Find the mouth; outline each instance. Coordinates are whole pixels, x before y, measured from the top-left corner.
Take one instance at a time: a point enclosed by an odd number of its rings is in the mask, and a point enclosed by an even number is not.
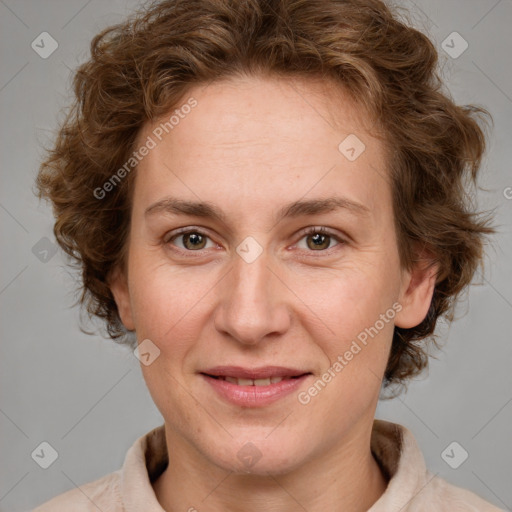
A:
[[[208,369],[199,373],[218,397],[232,404],[244,407],[261,407],[266,406],[297,391],[312,374],[312,372],[290,368],[271,366],[250,369],[241,367],[223,366]]]
[[[306,375],[310,375],[310,373],[306,373],[294,376],[284,377],[274,376],[267,378],[254,379],[240,378],[228,376],[211,375],[206,373],[201,373],[201,374],[214,379],[218,380],[222,380],[240,386],[268,386],[272,384],[277,384],[284,380],[298,379]]]

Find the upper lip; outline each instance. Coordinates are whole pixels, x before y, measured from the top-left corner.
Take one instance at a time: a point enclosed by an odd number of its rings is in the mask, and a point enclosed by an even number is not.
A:
[[[269,366],[254,368],[246,368],[238,366],[217,366],[200,372],[200,373],[213,376],[252,379],[261,379],[273,377],[293,377],[302,375],[311,372],[299,369],[279,366]]]

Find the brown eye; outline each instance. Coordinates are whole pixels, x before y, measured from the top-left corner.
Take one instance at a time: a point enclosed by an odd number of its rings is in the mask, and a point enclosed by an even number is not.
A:
[[[330,236],[318,233],[313,235],[309,235],[306,237],[308,241],[307,243],[309,248],[314,250],[325,249],[329,248],[331,240]]]
[[[343,240],[336,235],[329,232],[324,228],[309,228],[306,232],[300,241],[305,240],[306,249],[312,251],[321,252],[326,250],[339,244],[343,244]],[[333,239],[335,242],[333,245]]]
[[[206,243],[206,237],[198,233],[190,233],[188,234],[182,235],[185,247],[192,250],[197,249],[203,249]]]
[[[209,240],[208,236],[196,230],[191,230],[179,233],[175,235],[168,239],[167,243],[175,246],[185,251],[198,251],[206,248],[209,241],[210,241],[211,247],[215,245]]]

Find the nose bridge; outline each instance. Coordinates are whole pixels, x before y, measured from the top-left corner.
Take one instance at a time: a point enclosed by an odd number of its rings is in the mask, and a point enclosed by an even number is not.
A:
[[[216,315],[215,324],[218,330],[223,331],[245,344],[253,344],[257,343],[269,334],[282,333],[287,329],[290,320],[283,292],[283,286],[275,276],[270,268],[269,258],[266,252],[262,252],[256,257],[246,257],[244,251],[243,242],[236,251],[241,253],[233,257],[233,267],[228,279],[223,282],[218,314]],[[254,249],[249,246],[249,251]]]

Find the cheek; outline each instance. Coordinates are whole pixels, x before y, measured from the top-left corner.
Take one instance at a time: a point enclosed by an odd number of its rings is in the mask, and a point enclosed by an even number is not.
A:
[[[293,276],[293,291],[309,309],[308,317],[313,325],[323,326],[324,330],[336,339],[345,339],[355,337],[361,330],[373,326],[376,321],[391,308],[397,299],[399,290],[398,280],[394,275],[393,268],[381,269],[376,266],[365,266],[361,264],[348,266],[344,268],[327,272],[317,271],[309,276]],[[394,316],[392,310],[388,316]],[[386,325],[392,330],[392,326],[388,326],[389,321]],[[387,331],[382,326],[380,330]]]
[[[337,425],[354,422],[364,414],[373,414],[372,407],[379,395],[382,375],[386,367],[394,329],[394,318],[399,307],[394,301],[396,292],[394,287],[385,280],[377,278],[369,272],[354,271],[349,273],[345,268],[344,278],[332,279],[328,282],[318,283],[324,285],[324,292],[311,295],[308,304],[313,312],[319,311],[322,323],[311,312],[308,317],[310,321],[308,329],[312,338],[325,355],[321,375],[300,397],[300,401],[313,416],[323,417],[328,424]],[[334,427],[330,435],[333,441],[339,433]]]
[[[154,402],[165,417],[168,411],[181,409],[181,401],[187,404],[191,397],[183,390],[184,383],[194,371],[194,364],[200,355],[205,360],[204,352],[210,352],[203,342],[211,337],[212,312],[211,297],[215,295],[215,285],[219,279],[211,270],[196,268],[172,268],[168,263],[155,266],[146,265],[143,271],[133,272],[133,295],[132,300],[136,332],[139,340],[149,339],[158,347],[159,355],[155,362],[148,366],[142,366],[143,375]],[[189,413],[185,408],[180,416],[180,421],[185,422]],[[206,331],[210,325],[210,331]]]
[[[301,288],[298,293],[308,298],[307,303],[310,309],[308,314],[309,324],[305,326],[312,338],[325,355],[322,369],[325,373],[323,380],[329,381],[324,392],[321,382],[317,387],[323,396],[314,407],[319,406],[326,401],[337,405],[333,408],[338,412],[346,414],[348,407],[354,413],[359,412],[378,394],[381,384],[381,378],[386,366],[393,335],[395,316],[400,307],[396,301],[398,294],[398,287],[393,276],[393,267],[389,268],[387,274],[375,266],[364,267],[357,266],[344,268],[341,272],[318,278],[308,286],[309,296],[305,295],[306,287]],[[311,390],[313,396],[317,390]]]
[[[207,293],[215,283],[211,270],[196,267],[190,268],[170,265],[168,261],[164,261],[149,254],[140,254],[133,257],[130,272],[130,286],[132,311],[138,338],[149,338],[159,344],[172,337],[174,333],[199,326],[195,319],[205,301]]]

